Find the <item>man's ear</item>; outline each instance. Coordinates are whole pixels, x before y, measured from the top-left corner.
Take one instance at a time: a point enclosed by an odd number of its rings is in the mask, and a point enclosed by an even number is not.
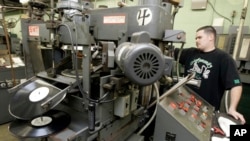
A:
[[[209,34],[208,37],[210,41],[214,41],[215,39],[214,40],[215,37],[211,34]]]

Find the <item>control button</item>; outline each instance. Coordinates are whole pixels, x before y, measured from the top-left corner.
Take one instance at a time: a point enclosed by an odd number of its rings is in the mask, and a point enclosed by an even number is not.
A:
[[[185,103],[184,106],[185,107],[189,108],[191,106],[187,103]]]
[[[200,108],[199,107],[195,105],[194,107],[194,111],[195,110],[198,112]]]
[[[208,107],[206,106],[205,106],[201,109],[203,110],[201,111],[208,112]]]
[[[181,110],[180,108],[179,113],[184,116],[185,114],[186,116],[186,112],[182,109]]]
[[[193,122],[197,119],[197,115],[196,114],[192,114],[189,116],[189,120]]]
[[[171,102],[168,107],[171,111],[175,110],[177,107],[176,103],[172,102]]]
[[[190,101],[195,102],[195,96],[194,95],[190,95]]]
[[[201,101],[196,99],[196,103],[197,107],[201,107],[202,103]]]
[[[192,101],[189,99],[188,100],[187,98],[186,103],[190,105],[192,104]]]
[[[197,125],[197,129],[202,132],[204,131],[206,126],[205,123],[201,122],[201,123]]]
[[[192,111],[192,115],[193,114],[197,115],[198,113],[199,112],[193,109]]]
[[[189,108],[190,107],[184,106],[182,109],[186,112],[188,112]]]
[[[178,105],[179,109],[182,109],[183,108],[185,103],[183,102],[178,103],[179,107]]]
[[[207,113],[203,112],[200,116],[203,120],[206,120],[208,116]]]

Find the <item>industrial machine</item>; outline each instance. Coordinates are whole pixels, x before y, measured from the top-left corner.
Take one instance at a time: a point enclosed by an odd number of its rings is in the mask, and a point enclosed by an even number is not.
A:
[[[156,109],[162,106],[159,101],[161,91],[166,90],[173,84],[168,77],[172,75],[173,59],[170,55],[171,47],[168,43],[185,43],[185,32],[173,29],[172,21],[175,13],[179,7],[179,2],[174,0],[164,1],[143,0],[140,6],[127,6],[120,1],[119,7],[102,9],[93,9],[90,1],[72,0],[60,0],[56,4],[52,0],[49,6],[41,1],[30,1],[28,6],[30,18],[21,20],[22,32],[22,41],[25,57],[25,65],[29,80],[8,90],[14,95],[9,104],[9,112],[15,119],[10,123],[9,130],[13,135],[23,140],[30,139],[38,139],[68,141],[89,141],[93,140],[114,141],[141,141],[149,139],[142,134],[156,116]],[[197,130],[201,130],[206,133],[206,137],[210,137],[210,129],[211,116],[201,117],[207,125],[205,130],[199,123]],[[203,109],[210,114],[214,109],[204,102]],[[51,9],[49,19],[45,21],[44,16],[47,8]],[[177,99],[174,91],[172,97],[168,97],[171,102]],[[199,134],[189,128],[191,134]],[[178,122],[186,120],[181,117]],[[197,105],[191,104],[194,110]],[[195,96],[195,100],[203,101]],[[179,114],[186,114],[182,110]],[[159,114],[164,114],[163,110]],[[205,105],[209,110],[205,109]]]
[[[158,1],[152,2],[141,6],[131,7],[121,7],[105,9],[96,9],[92,10],[87,6],[91,5],[89,1],[84,2],[80,1],[63,0],[56,3],[56,11],[52,8],[50,20],[45,22],[42,15],[48,6],[42,2],[38,1],[33,1],[29,2],[31,19],[22,19],[22,43],[24,47],[26,69],[30,79],[23,83],[9,90],[10,93],[15,94],[9,105],[9,111],[16,119],[10,125],[9,129],[12,134],[20,138],[47,138],[53,140],[143,140],[143,136],[136,133],[148,120],[151,115],[147,112],[147,106],[155,96],[151,85],[155,83],[163,77],[171,74],[173,59],[164,55],[161,48],[157,47],[162,43],[162,39],[166,30],[172,30],[171,18],[172,20],[171,12],[172,4]],[[53,18],[55,12],[57,12],[58,18]],[[50,58],[50,61],[43,61]],[[51,2],[52,7],[55,3]],[[59,129],[58,124],[62,125]],[[71,115],[69,119],[67,115]],[[61,121],[64,123],[57,123]]]
[[[8,94],[8,89],[13,87],[18,84],[23,80],[21,79],[25,79],[25,66],[23,62],[20,53],[21,55],[21,49],[19,41],[20,41],[15,34],[7,32],[4,30],[3,25],[0,29],[0,81],[0,112],[2,113],[0,116],[0,124],[3,124],[12,120],[13,120],[13,117],[9,114],[8,109],[9,101],[12,97],[13,95]],[[1,21],[2,23],[2,18]]]
[[[190,140],[195,141],[210,141],[211,131],[212,126],[214,118],[214,107],[212,106],[200,97],[189,88],[185,85],[178,88],[172,93],[165,97],[158,105],[158,113],[157,111],[155,130],[158,131],[154,133],[154,140],[157,141],[161,140],[172,141]]]

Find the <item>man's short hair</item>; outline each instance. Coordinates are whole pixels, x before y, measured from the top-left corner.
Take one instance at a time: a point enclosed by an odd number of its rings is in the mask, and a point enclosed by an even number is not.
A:
[[[213,34],[215,39],[216,39],[216,33],[217,35],[215,28],[212,26],[206,25],[208,26],[203,26],[197,29],[196,32],[201,31],[199,30],[204,30],[205,33],[209,33]]]

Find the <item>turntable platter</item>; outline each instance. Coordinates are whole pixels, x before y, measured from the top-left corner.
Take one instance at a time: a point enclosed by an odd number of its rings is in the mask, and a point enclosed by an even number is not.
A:
[[[30,82],[32,83],[27,84],[16,92],[16,93],[11,100],[9,106],[9,111],[11,115],[19,119],[26,120],[28,120],[34,117],[41,115],[51,109],[55,106],[53,102],[47,110],[40,105],[55,96],[56,94],[60,92],[60,89],[50,84],[45,81],[39,79],[35,79],[37,80]],[[62,94],[61,99],[55,99],[59,102],[64,98],[66,94]]]
[[[30,120],[23,120],[17,119],[10,123],[9,127],[9,131],[14,135],[20,138],[35,138],[46,137],[50,135],[61,131],[67,127],[70,123],[71,120],[70,115],[62,111],[56,110],[51,110],[40,116],[36,117]]]
[[[77,74],[75,73],[78,72],[79,77],[82,78],[82,70],[78,69],[77,71],[76,70],[66,69],[67,70],[63,70],[62,73],[61,71],[62,75],[73,78],[77,78],[76,77]]]

